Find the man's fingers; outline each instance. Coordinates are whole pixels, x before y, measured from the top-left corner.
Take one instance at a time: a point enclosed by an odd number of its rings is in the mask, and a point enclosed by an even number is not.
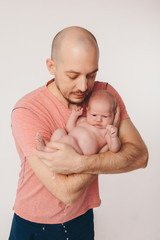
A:
[[[40,150],[34,149],[33,151],[36,156],[41,159],[51,160],[52,158],[52,153],[50,152],[38,151]]]
[[[113,123],[114,127],[115,126],[118,128],[120,124],[120,108],[118,104],[116,110],[116,111]]]
[[[57,151],[54,150],[65,150],[67,144],[56,142],[48,142],[46,146],[49,148],[50,148],[50,152],[46,152],[45,150],[45,152],[37,149],[34,149],[34,154],[40,158],[40,159],[44,159],[51,160],[53,158],[53,154],[54,154],[54,157]],[[53,152],[52,151],[51,149],[53,149]]]

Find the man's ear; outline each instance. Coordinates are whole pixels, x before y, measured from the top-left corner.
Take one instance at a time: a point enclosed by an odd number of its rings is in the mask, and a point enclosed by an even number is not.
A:
[[[48,70],[49,71],[51,75],[55,75],[55,70],[56,70],[54,61],[49,58],[46,60],[46,63]]]

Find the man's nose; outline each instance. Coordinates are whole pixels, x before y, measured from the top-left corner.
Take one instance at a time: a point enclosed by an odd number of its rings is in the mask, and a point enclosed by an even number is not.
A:
[[[83,76],[79,79],[78,86],[78,90],[82,92],[85,92],[87,90],[88,86],[88,81],[86,77],[84,76]]]

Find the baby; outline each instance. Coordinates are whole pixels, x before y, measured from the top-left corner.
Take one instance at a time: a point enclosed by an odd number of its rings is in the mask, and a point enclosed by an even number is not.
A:
[[[117,104],[115,97],[109,92],[105,90],[100,90],[92,93],[90,97],[87,109],[87,113],[86,117],[81,117],[83,113],[83,108],[79,106],[75,106],[67,122],[66,127],[66,131],[63,129],[57,129],[52,135],[50,141],[55,141],[60,142],[71,145],[79,154],[89,155],[98,153],[104,145],[108,144],[108,149],[113,152],[119,152],[121,145],[120,141],[118,137],[118,129],[112,125],[113,123],[115,113]],[[37,136],[37,149],[50,152],[54,150],[47,147],[45,142],[39,133]]]

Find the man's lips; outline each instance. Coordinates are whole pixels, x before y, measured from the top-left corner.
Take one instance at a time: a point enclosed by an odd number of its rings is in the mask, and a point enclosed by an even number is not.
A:
[[[86,96],[87,95],[86,91],[85,93],[73,93],[74,95],[75,96],[79,98],[82,98]]]

